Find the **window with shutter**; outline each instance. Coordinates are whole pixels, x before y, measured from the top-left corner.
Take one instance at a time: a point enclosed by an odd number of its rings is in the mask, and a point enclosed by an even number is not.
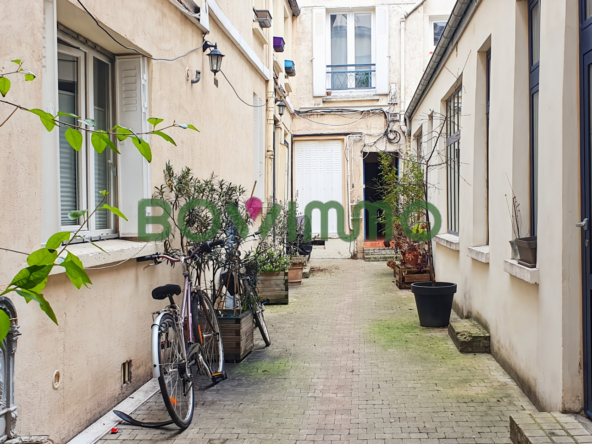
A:
[[[326,66],[325,51],[326,41],[325,37],[326,17],[326,9],[323,7],[315,7],[312,12],[313,26],[313,96],[326,96]]]
[[[138,202],[142,199],[150,197],[150,165],[133,144],[130,138],[123,141],[118,141],[119,154],[118,187],[119,208],[127,216],[128,221],[119,218],[120,228],[120,237],[138,237]],[[131,129],[135,132],[146,132],[148,128],[147,120],[148,116],[148,88],[147,65],[146,59],[141,56],[122,56],[116,58],[117,106],[118,124]]]
[[[112,99],[113,95],[112,66],[113,59],[104,52],[99,52],[96,47],[92,48],[60,31],[57,42],[58,92],[58,111],[79,116],[80,120],[85,119],[95,120],[95,128],[105,130],[112,127]],[[88,210],[89,213],[105,199],[104,203],[114,205],[113,195],[114,185],[114,157],[108,149],[99,154],[95,152],[86,133],[83,132],[83,143],[80,151],[75,151],[66,140],[66,127],[59,127],[59,178],[60,226],[66,230],[77,230],[84,221],[83,218],[70,218],[70,213],[75,210]],[[99,238],[112,236],[114,232],[114,217],[106,210],[99,210],[86,222],[80,233],[83,237]],[[67,115],[60,115],[60,121],[70,124],[78,124],[77,119]],[[104,197],[101,191],[108,191],[108,195]]]

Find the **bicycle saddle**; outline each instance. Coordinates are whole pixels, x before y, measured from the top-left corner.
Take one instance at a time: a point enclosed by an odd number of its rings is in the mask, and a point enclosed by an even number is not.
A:
[[[179,295],[181,292],[181,287],[176,284],[169,284],[155,288],[152,292],[153,299],[160,300],[165,299],[174,295]]]

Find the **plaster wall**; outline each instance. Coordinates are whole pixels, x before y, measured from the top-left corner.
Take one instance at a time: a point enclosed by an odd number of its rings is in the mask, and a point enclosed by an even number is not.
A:
[[[581,357],[581,296],[580,233],[574,224],[579,220],[579,143],[578,58],[578,12],[575,3],[565,0],[542,2],[539,158],[538,264],[540,284],[530,284],[504,271],[504,259],[512,258],[509,242],[513,237],[507,201],[511,199],[512,187],[521,205],[523,231],[527,232],[529,224],[529,116],[527,4],[512,0],[487,0],[481,2],[453,50],[414,114],[412,126],[415,133],[422,126],[424,134],[434,134],[442,123],[437,113],[445,114],[445,101],[458,85],[462,86],[459,252],[436,243],[436,268],[438,280],[456,282],[455,308],[461,315],[478,319],[491,333],[492,353],[539,409],[550,411],[580,411],[583,401]],[[491,88],[488,186],[486,164],[484,53],[491,47]],[[432,198],[444,218],[441,233],[446,233],[447,196],[446,191],[446,168],[442,165],[432,173],[437,186]],[[479,262],[468,256],[467,248],[488,243],[490,251],[489,265]],[[445,136],[436,149],[445,154]],[[432,126],[426,115],[436,112]]]
[[[76,290],[63,275],[50,276],[44,295],[53,306],[60,326],[55,326],[33,302],[27,305],[19,296],[11,297],[17,308],[22,335],[19,339],[16,360],[16,401],[19,411],[18,432],[22,434],[49,434],[56,443],[63,443],[110,409],[151,377],[149,337],[153,312],[164,305],[151,299],[150,292],[154,287],[171,282],[182,283],[181,267],[151,267],[147,269],[133,260],[116,267],[88,272],[93,284],[90,289]],[[177,143],[176,147],[154,136],[151,140],[153,159],[151,165],[152,187],[163,182],[162,170],[168,160],[178,169],[188,165],[198,177],[207,177],[214,171],[219,177],[242,185],[250,191],[254,182],[253,109],[240,102],[226,80],[219,74],[217,88],[204,51],[199,50],[175,62],[148,61],[149,114],[163,119],[194,124],[200,133],[176,129],[170,133]],[[5,211],[0,214],[0,247],[28,253],[40,247],[48,237],[42,233],[59,231],[58,222],[42,212],[42,174],[50,166],[42,161],[46,132],[36,116],[19,110],[1,129],[0,202]],[[156,57],[175,57],[203,44],[202,32],[166,0],[143,2],[111,0],[85,0],[85,6],[124,42]],[[43,107],[44,65],[53,54],[44,54],[44,29],[56,23],[44,23],[44,7],[54,9],[52,0],[1,0],[0,5],[0,41],[0,65],[8,68],[12,59],[23,59],[26,67],[39,75],[33,83],[15,80],[6,99],[30,108]],[[266,82],[210,16],[211,31],[207,36],[225,55],[222,68],[242,99],[251,103],[254,92],[261,98],[266,97]],[[56,0],[57,21],[118,55],[131,53],[112,42],[79,7],[74,0]],[[221,0],[217,3],[264,62],[266,48],[255,39],[252,29],[252,7],[250,3]],[[0,250],[0,291],[24,264],[23,255]],[[122,387],[121,364],[130,358],[133,362],[133,382]],[[185,77],[187,68],[202,71],[201,81],[193,86]],[[52,376],[57,369],[62,373],[62,381],[57,391],[52,388]],[[11,107],[0,104],[0,123],[13,111]],[[105,257],[103,266],[109,264],[109,258]]]

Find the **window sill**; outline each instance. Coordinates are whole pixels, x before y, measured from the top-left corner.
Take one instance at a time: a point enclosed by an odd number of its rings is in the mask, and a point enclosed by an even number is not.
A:
[[[468,248],[469,257],[480,262],[485,263],[490,263],[490,250],[489,245],[485,245],[487,246],[471,247]]]
[[[253,33],[259,42],[263,45],[264,45],[268,44],[268,40],[258,22],[253,22],[252,25]]]
[[[89,243],[81,243],[72,245],[67,249],[80,258],[85,268],[97,267],[120,262],[151,254],[155,254],[158,250],[162,251],[163,247],[162,243],[152,242],[137,242],[117,239],[102,241],[96,243],[106,252],[101,251],[101,250]],[[51,275],[65,273],[64,267],[57,266],[52,269]]]
[[[380,96],[373,93],[365,93],[360,93],[334,93],[330,96],[323,97],[322,100],[323,103],[328,102],[336,102],[359,101],[376,101],[380,100]]]
[[[529,268],[518,264],[516,260],[504,259],[504,271],[530,284],[539,284],[539,268]]]
[[[440,235],[436,235],[434,239],[436,243],[440,244],[452,250],[459,251],[460,247],[459,241],[459,237],[455,235],[451,234],[444,234]]]

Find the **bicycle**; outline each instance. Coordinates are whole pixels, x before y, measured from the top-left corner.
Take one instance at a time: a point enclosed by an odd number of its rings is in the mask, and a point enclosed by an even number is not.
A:
[[[268,301],[262,301],[257,294],[257,282],[258,270],[256,260],[247,263],[237,266],[240,261],[240,252],[237,244],[236,247],[227,253],[229,266],[220,275],[220,284],[223,295],[230,295],[233,299],[233,304],[236,304],[235,298],[237,298],[239,303],[246,309],[252,310],[255,325],[259,330],[266,345],[271,346],[271,339],[264,318],[265,305]],[[249,237],[258,237],[259,231],[248,236],[245,240]],[[238,275],[237,282],[233,279]]]
[[[202,370],[214,384],[228,378],[223,369],[224,355],[221,336],[215,309],[206,293],[199,288],[192,289],[188,264],[192,260],[199,258],[198,253],[209,253],[214,248],[223,244],[223,240],[203,243],[186,257],[176,258],[157,253],[137,259],[138,262],[154,260],[154,265],[160,264],[164,260],[174,263],[181,263],[184,268],[183,273],[184,277],[183,300],[181,307],[173,301],[173,296],[181,294],[181,285],[169,284],[155,288],[152,292],[152,297],[157,300],[169,299],[170,303],[166,308],[153,314],[152,335],[152,348],[153,374],[158,380],[164,403],[173,422],[183,430],[191,424],[194,411],[194,379]]]

